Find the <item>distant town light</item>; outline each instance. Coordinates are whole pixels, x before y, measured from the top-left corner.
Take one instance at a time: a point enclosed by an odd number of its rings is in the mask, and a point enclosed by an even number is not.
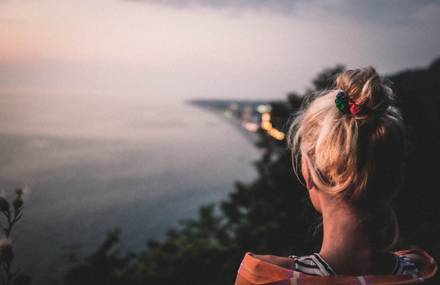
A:
[[[261,118],[262,122],[269,122],[270,120],[271,115],[270,114],[269,112],[265,112],[265,114],[264,112]]]
[[[285,134],[282,132],[274,128],[273,128],[269,130],[268,129],[268,134],[274,138],[278,140],[283,140],[285,138]]]
[[[281,141],[282,140],[285,138],[285,134],[281,131],[275,128],[273,128],[273,126],[270,120],[271,119],[271,115],[270,112],[266,112],[262,114],[261,119],[261,128],[265,130],[266,130],[267,133],[274,138]]]
[[[251,122],[242,122],[242,126],[247,130],[251,132],[257,132],[259,128],[259,125],[255,123]]]
[[[262,113],[270,112],[272,108],[271,105],[267,104],[261,104],[257,106],[257,110],[258,112],[264,114]]]
[[[231,118],[233,114],[232,115],[232,111],[228,110],[225,110],[224,112],[224,116],[228,118]]]
[[[272,129],[272,125],[271,122],[267,121],[263,121],[261,124],[261,128],[263,128],[263,129],[268,131]]]

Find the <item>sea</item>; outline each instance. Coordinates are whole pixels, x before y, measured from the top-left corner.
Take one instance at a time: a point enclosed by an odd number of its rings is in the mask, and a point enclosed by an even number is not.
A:
[[[252,137],[239,127],[234,118],[227,118],[220,112],[213,112],[189,104],[183,99],[164,100],[157,96],[140,96],[39,93],[0,93],[0,194],[12,200],[15,189],[19,187],[25,189],[24,216],[14,227],[12,235],[15,252],[14,267],[33,277],[33,284],[56,284],[69,266],[69,255],[85,256],[97,248],[105,239],[107,233],[116,228],[121,229],[121,243],[124,251],[138,251],[146,248],[147,240],[164,240],[169,229],[179,227],[179,221],[196,217],[200,206],[225,200],[234,189],[234,183],[238,181],[245,183],[251,182],[257,175],[253,163],[262,155],[255,145],[257,137]]]

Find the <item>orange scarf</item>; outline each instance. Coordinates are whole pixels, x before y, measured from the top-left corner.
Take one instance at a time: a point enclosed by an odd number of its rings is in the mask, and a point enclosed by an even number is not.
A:
[[[361,285],[384,285],[407,284],[413,284],[420,283],[433,277],[437,271],[437,264],[431,256],[423,250],[417,249],[412,249],[395,252],[399,256],[411,254],[419,255],[422,260],[419,266],[419,276],[415,277],[408,275],[377,275],[355,276],[346,276],[342,275],[332,276],[318,276],[310,275],[293,270],[284,268],[277,265],[266,262],[255,257],[249,251],[245,256],[238,271],[235,285],[319,285],[323,284],[340,285],[358,284]]]

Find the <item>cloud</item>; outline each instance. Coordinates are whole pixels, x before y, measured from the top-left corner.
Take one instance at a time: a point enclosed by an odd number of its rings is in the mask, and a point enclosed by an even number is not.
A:
[[[226,0],[222,1],[216,0],[123,0],[125,1],[167,6],[182,9],[188,9],[200,7],[219,10],[240,11],[246,10],[261,11],[282,14],[289,16],[302,17],[314,17],[322,19],[329,19],[335,16],[349,18],[354,18],[358,20],[371,21],[392,24],[401,24],[410,21],[420,20],[420,14],[429,14],[431,20],[434,18],[439,19],[440,17],[433,12],[440,9],[440,3],[434,0],[422,0],[418,1],[406,0],[387,0],[389,1],[375,0],[366,1],[360,0],[341,0],[337,1],[317,0]]]
[[[22,25],[28,23],[25,20],[16,18],[0,18],[0,25]],[[0,0],[0,4],[2,3]]]
[[[143,2],[151,4],[166,5],[175,7],[180,8],[190,8],[199,6],[217,9],[231,8],[236,9],[268,9],[276,11],[290,10],[293,9],[296,3],[302,0],[226,0],[222,1],[214,0],[127,0],[125,1],[139,2]]]

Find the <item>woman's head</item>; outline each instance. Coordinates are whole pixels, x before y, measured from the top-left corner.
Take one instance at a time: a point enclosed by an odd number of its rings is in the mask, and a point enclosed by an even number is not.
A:
[[[348,70],[336,77],[334,89],[324,91],[318,94],[307,103],[297,116],[290,127],[287,139],[292,152],[295,172],[302,165],[308,166],[308,175],[316,188],[360,207],[381,207],[389,205],[401,183],[401,174],[405,141],[403,122],[400,113],[395,105],[394,95],[391,89],[372,67]],[[357,104],[362,110],[358,113],[342,112],[335,102],[337,94],[343,91],[351,103]]]

